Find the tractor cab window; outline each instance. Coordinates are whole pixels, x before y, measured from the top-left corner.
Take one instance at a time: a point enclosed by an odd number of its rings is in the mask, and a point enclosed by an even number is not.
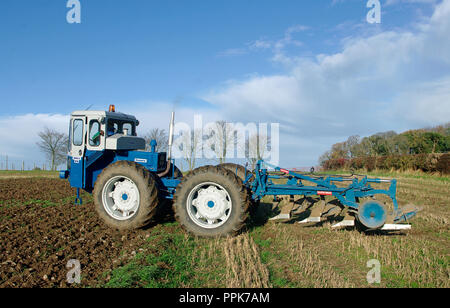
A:
[[[101,134],[100,125],[99,121],[95,120],[91,120],[93,121],[90,121],[89,134],[89,145],[92,146],[99,146],[100,144],[100,140]]]
[[[73,122],[73,144],[76,146],[81,146],[83,143],[83,120],[81,119],[75,119]]]
[[[124,123],[123,126],[123,131],[125,134],[125,130],[128,136],[132,136],[133,134],[133,125],[130,123]]]
[[[115,134],[122,134],[126,131],[128,136],[136,136],[135,127],[135,123],[131,122],[129,122],[113,119],[109,119],[107,123],[107,136],[111,136]]]
[[[107,136],[111,136],[117,134],[119,130],[119,124],[113,120],[108,120],[107,129]]]
[[[69,123],[69,129],[68,144],[68,150],[71,151],[72,147],[72,121],[69,121],[70,125]]]

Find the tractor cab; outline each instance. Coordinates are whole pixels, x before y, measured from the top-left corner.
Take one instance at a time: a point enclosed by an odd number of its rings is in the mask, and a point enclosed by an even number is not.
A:
[[[93,190],[97,176],[109,165],[121,160],[130,161],[140,164],[150,171],[155,172],[160,172],[165,170],[167,164],[166,159],[166,153],[156,153],[154,145],[151,152],[145,152],[146,146],[146,140],[137,136],[137,127],[139,123],[135,116],[129,115],[115,111],[114,105],[111,105],[108,111],[74,111],[71,115],[69,127],[69,139],[67,163],[67,170],[60,172],[60,178],[68,178],[72,187],[80,188],[90,192]]]
[[[136,128],[140,122],[133,116],[115,112],[113,107],[109,111],[76,111],[71,114],[69,134],[69,155],[72,157],[82,157],[85,151],[124,150],[145,150],[145,139],[137,137]]]

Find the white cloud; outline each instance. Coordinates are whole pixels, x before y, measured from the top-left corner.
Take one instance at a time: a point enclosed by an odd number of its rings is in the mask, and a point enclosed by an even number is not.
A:
[[[294,46],[298,47],[303,46],[303,43],[295,38],[295,34],[306,31],[310,28],[303,25],[295,25],[288,28],[284,33],[283,37],[276,40],[260,39],[247,43],[245,47],[239,48],[234,48],[228,49],[217,54],[220,57],[235,56],[247,54],[252,51],[263,50],[272,50],[274,54],[274,60],[282,63],[282,59],[287,59],[284,55],[284,51],[286,47],[290,46]]]
[[[63,132],[68,132],[69,115],[53,114],[27,114],[15,116],[5,117],[0,117],[0,159],[4,164],[5,156],[8,155],[9,163],[14,162],[16,167],[19,167],[19,162],[25,160],[28,167],[35,163],[39,165],[45,161],[45,156],[39,150],[35,143],[39,140],[38,133],[46,127],[54,129]]]
[[[124,107],[124,109],[119,111],[136,116],[136,118],[140,120],[140,125],[138,129],[140,134],[144,134],[154,128],[166,129],[168,132],[171,112],[175,110],[175,118],[176,122],[184,122],[193,127],[194,115],[201,115],[205,122],[212,122],[223,118],[222,117],[218,109],[213,106],[208,108],[200,107],[187,106],[181,103],[174,105],[173,103],[163,102],[153,102],[141,103],[137,103],[138,107]]]
[[[436,7],[434,13],[426,23],[416,24],[416,31],[388,31],[365,37],[346,38],[341,53],[319,55],[314,59],[298,57],[288,57],[275,48],[273,60],[279,61],[288,66],[286,74],[270,76],[255,76],[244,80],[231,82],[220,88],[212,90],[204,95],[204,99],[221,108],[228,118],[241,121],[262,121],[267,122],[280,121],[283,133],[281,142],[283,147],[287,147],[286,138],[288,134],[304,138],[312,141],[327,135],[329,140],[339,141],[353,134],[365,135],[388,130],[401,130],[446,122],[450,119],[450,41],[447,36],[450,31],[450,0],[446,0]],[[296,154],[311,149],[304,143],[297,146],[288,145],[292,149],[297,149]],[[282,147],[281,155],[282,162],[289,164],[299,164],[283,153]],[[316,159],[321,154],[322,144],[314,151]]]

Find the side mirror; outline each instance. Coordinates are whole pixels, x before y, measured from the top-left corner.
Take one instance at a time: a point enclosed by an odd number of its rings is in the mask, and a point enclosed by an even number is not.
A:
[[[136,123],[136,127],[140,125],[140,123],[137,119]]]
[[[106,123],[106,121],[105,117],[102,117],[100,120],[100,121],[102,125]]]

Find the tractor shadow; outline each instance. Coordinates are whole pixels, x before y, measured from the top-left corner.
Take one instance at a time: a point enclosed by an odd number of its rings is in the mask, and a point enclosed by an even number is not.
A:
[[[153,228],[159,225],[176,222],[175,215],[172,205],[174,203],[170,200],[164,200],[158,207],[156,211],[155,215],[152,219],[149,224],[144,227],[143,230],[148,230]]]
[[[250,214],[250,218],[248,223],[247,224],[247,229],[252,230],[255,228],[260,227],[265,225],[273,215],[273,205],[274,204],[270,203],[261,202]]]

